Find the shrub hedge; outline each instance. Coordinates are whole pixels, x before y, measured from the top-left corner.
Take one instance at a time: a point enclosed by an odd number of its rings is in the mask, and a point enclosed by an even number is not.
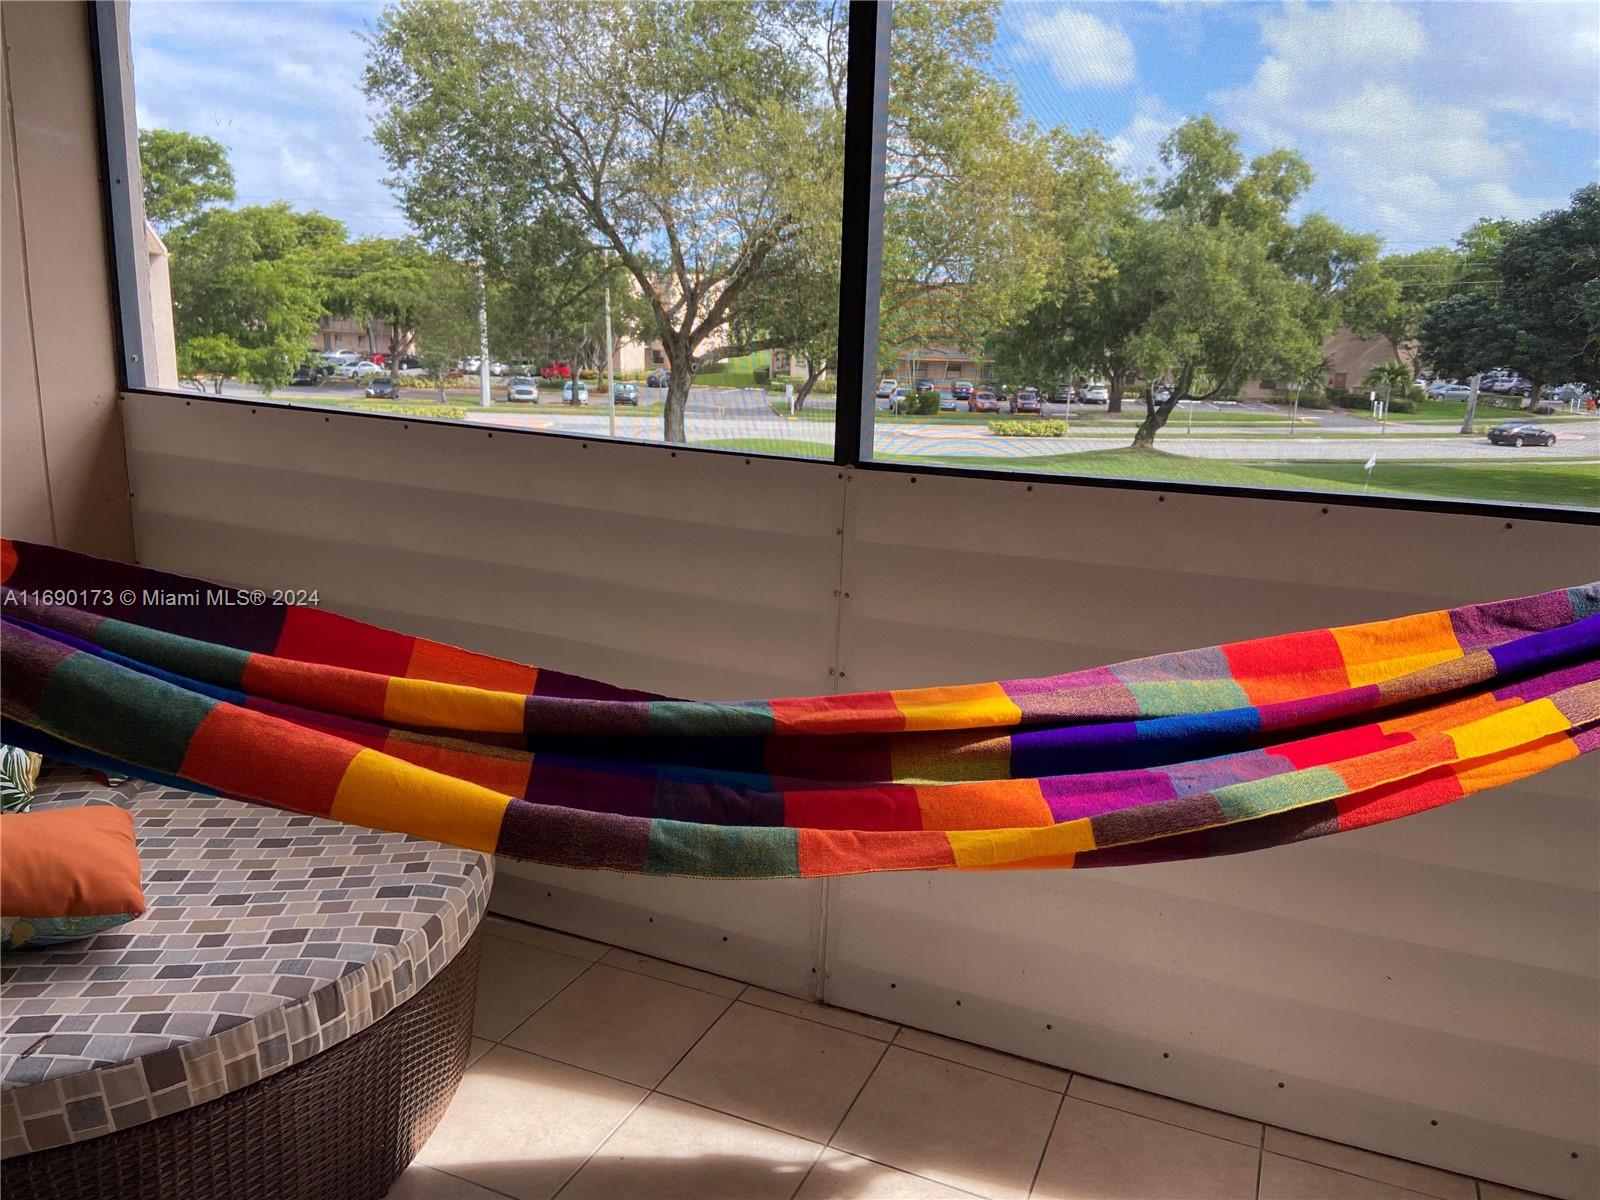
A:
[[[997,421],[989,423],[989,429],[992,434],[1003,437],[1062,437],[1068,433],[1067,421],[1053,419],[1032,421]]]

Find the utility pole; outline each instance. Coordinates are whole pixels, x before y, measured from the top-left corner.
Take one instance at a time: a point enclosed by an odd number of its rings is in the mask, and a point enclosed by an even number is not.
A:
[[[482,259],[474,263],[478,295],[479,365],[480,395],[480,405],[487,410],[491,405],[489,342],[488,333],[486,279]]]
[[[613,331],[612,327],[611,294],[608,260],[603,257],[603,264],[606,268],[604,290],[605,320],[605,343],[607,386],[609,402],[609,435],[616,437],[616,411]]]
[[[1481,374],[1474,374],[1470,380],[1470,391],[1466,403],[1463,422],[1459,432],[1463,434],[1472,434],[1474,425],[1476,409],[1478,402],[1481,378]]]

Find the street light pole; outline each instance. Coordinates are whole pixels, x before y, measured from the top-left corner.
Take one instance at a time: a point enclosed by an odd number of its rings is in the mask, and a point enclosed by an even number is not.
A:
[[[611,293],[608,264],[604,287],[605,321],[605,344],[610,436],[616,437],[616,403],[614,365],[614,351],[611,306]]]
[[[474,262],[478,296],[479,363],[480,405],[487,410],[491,405],[489,345],[487,311],[486,279],[482,259]]]

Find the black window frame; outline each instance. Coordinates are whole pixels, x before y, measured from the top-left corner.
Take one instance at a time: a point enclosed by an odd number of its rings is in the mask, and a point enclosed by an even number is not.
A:
[[[1411,511],[1600,526],[1600,511],[1508,502],[1272,488],[1057,473],[1035,473],[876,460],[873,456],[875,407],[870,394],[876,380],[885,155],[892,32],[892,0],[852,0],[849,6],[839,314],[840,318],[833,467],[911,476],[989,479],[1032,487],[1064,486],[1253,499],[1288,504]],[[271,398],[247,399],[172,391],[149,386],[144,364],[153,327],[148,309],[147,270],[127,0],[84,0],[93,56],[107,243],[112,251],[111,301],[116,318],[120,380],[124,394],[174,396],[209,405],[267,406],[327,416],[325,411]],[[736,451],[549,430],[506,428],[505,435],[601,442],[630,447],[641,453],[733,454],[748,459],[824,464],[828,461],[757,451]],[[410,424],[458,428],[452,421],[407,416]],[[394,416],[346,411],[340,416],[393,422]]]

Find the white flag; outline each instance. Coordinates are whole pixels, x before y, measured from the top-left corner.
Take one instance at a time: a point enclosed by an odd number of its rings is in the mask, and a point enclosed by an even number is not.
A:
[[[1374,470],[1377,460],[1377,456],[1375,451],[1367,461],[1364,468],[1369,473]]]

